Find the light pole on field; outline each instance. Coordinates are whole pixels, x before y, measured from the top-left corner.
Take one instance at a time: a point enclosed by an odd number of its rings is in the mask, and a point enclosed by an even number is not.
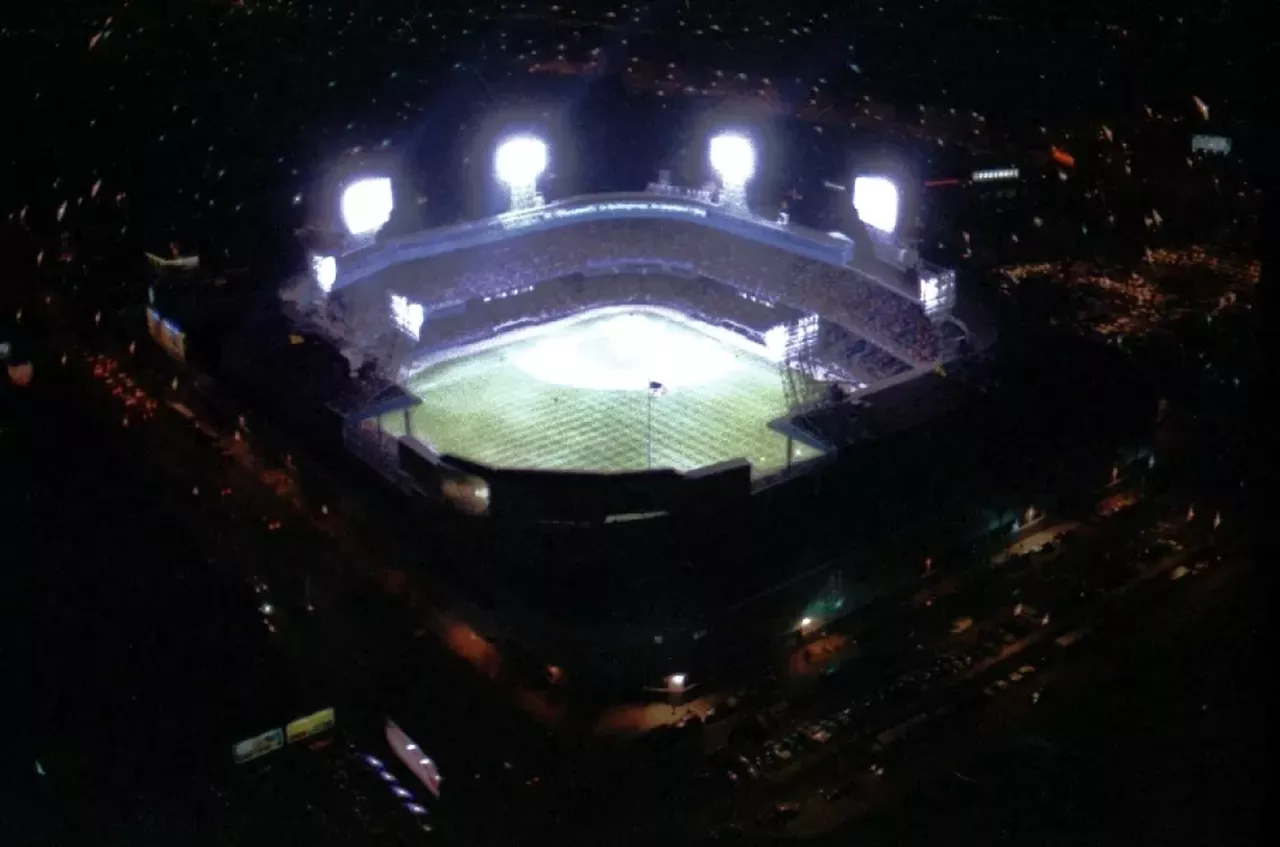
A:
[[[648,386],[646,440],[647,468],[651,469],[653,462],[653,431],[652,427],[653,409],[653,400],[664,395],[668,389],[661,383],[656,381],[650,381]]]

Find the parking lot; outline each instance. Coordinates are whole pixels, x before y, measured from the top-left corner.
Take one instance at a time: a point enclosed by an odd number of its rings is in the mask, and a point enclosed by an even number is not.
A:
[[[877,661],[874,650],[849,665],[819,701],[799,711],[779,707],[755,715],[734,733],[731,745],[710,758],[711,779],[731,796],[721,807],[742,831],[821,831],[820,824],[873,808],[885,782],[893,782],[902,752],[980,709],[1008,710],[1007,700],[1024,708],[1038,704],[1063,652],[1091,630],[1090,620],[1112,607],[1131,589],[1173,571],[1190,554],[1183,545],[1189,530],[1175,512],[1166,511],[1145,525],[1107,527],[1107,518],[1007,559],[991,571],[941,594],[923,593],[904,614],[903,628],[913,642],[892,661]],[[838,805],[842,812],[813,813],[813,804]]]

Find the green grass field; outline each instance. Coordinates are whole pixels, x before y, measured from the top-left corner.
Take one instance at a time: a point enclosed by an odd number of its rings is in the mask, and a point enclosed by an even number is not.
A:
[[[611,471],[648,468],[647,449],[651,405],[653,467],[689,470],[740,457],[750,461],[757,475],[785,465],[786,439],[766,426],[787,411],[777,367],[744,340],[656,309],[604,310],[519,333],[424,368],[407,381],[406,387],[423,400],[410,416],[410,432],[439,450],[496,466],[545,469]],[[386,431],[404,435],[404,415],[393,412],[381,422]],[[794,461],[817,455],[811,448],[795,445]],[[662,382],[667,393],[650,399],[649,381]]]

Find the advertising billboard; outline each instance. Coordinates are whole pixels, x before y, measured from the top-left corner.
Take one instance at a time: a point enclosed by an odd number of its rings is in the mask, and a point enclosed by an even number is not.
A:
[[[1224,155],[1230,154],[1232,147],[1231,139],[1224,136],[1199,134],[1192,137],[1191,143],[1192,151]]]
[[[336,724],[336,714],[334,708],[330,707],[301,718],[296,719],[287,724],[285,732],[287,743],[291,744],[314,736],[332,729]]]
[[[236,764],[243,764],[275,751],[284,746],[285,740],[284,730],[276,728],[237,743],[232,748],[233,758]]]

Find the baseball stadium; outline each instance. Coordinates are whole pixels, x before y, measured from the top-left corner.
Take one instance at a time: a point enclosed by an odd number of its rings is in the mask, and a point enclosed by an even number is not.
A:
[[[665,175],[638,192],[575,196],[547,203],[538,193],[538,180],[548,165],[547,143],[530,135],[506,138],[494,150],[495,175],[509,191],[509,210],[491,218],[390,238],[376,236],[392,214],[393,192],[389,177],[358,174],[342,189],[343,250],[313,254],[307,293],[295,299],[298,322],[328,335],[352,362],[394,384],[364,416],[353,440],[369,455],[389,457],[427,493],[443,496],[465,511],[550,521],[611,520],[669,513],[716,492],[740,497],[818,464],[842,447],[839,427],[815,425],[821,414],[940,367],[971,344],[968,331],[954,318],[955,273],[922,262],[893,240],[901,198],[888,177],[864,174],[852,182],[853,205],[877,238],[860,258],[851,237],[752,214],[744,197],[757,160],[749,134],[723,131],[708,141],[708,161],[718,182],[697,190],[674,186]],[[558,498],[546,492],[567,484],[573,495]]]
[[[896,234],[905,201],[891,168],[854,173],[838,197],[852,221],[843,231],[823,231],[752,209],[746,197],[759,162],[750,132],[718,131],[707,137],[705,165],[716,178],[693,190],[663,174],[639,190],[543,198],[539,188],[551,155],[546,142],[531,135],[502,136],[489,152],[506,210],[425,230],[396,217],[395,170],[358,161],[327,183],[332,209],[304,240],[308,265],[204,353],[229,387],[353,474],[344,485],[381,480],[378,509],[430,565],[406,568],[473,628],[538,669],[554,666],[612,684],[658,686],[673,669],[707,680],[795,635],[797,622],[830,622],[911,581],[919,562],[941,544],[1007,535],[1030,504],[1041,510],[1074,486],[1097,487],[1117,463],[1116,447],[1142,442],[1147,411],[1092,415],[1101,391],[1115,411],[1139,394],[1076,349],[993,351],[988,311],[957,296],[955,272],[923,261]],[[177,315],[161,293],[153,309],[181,326],[205,307]],[[190,351],[199,360],[201,333],[195,332]]]

